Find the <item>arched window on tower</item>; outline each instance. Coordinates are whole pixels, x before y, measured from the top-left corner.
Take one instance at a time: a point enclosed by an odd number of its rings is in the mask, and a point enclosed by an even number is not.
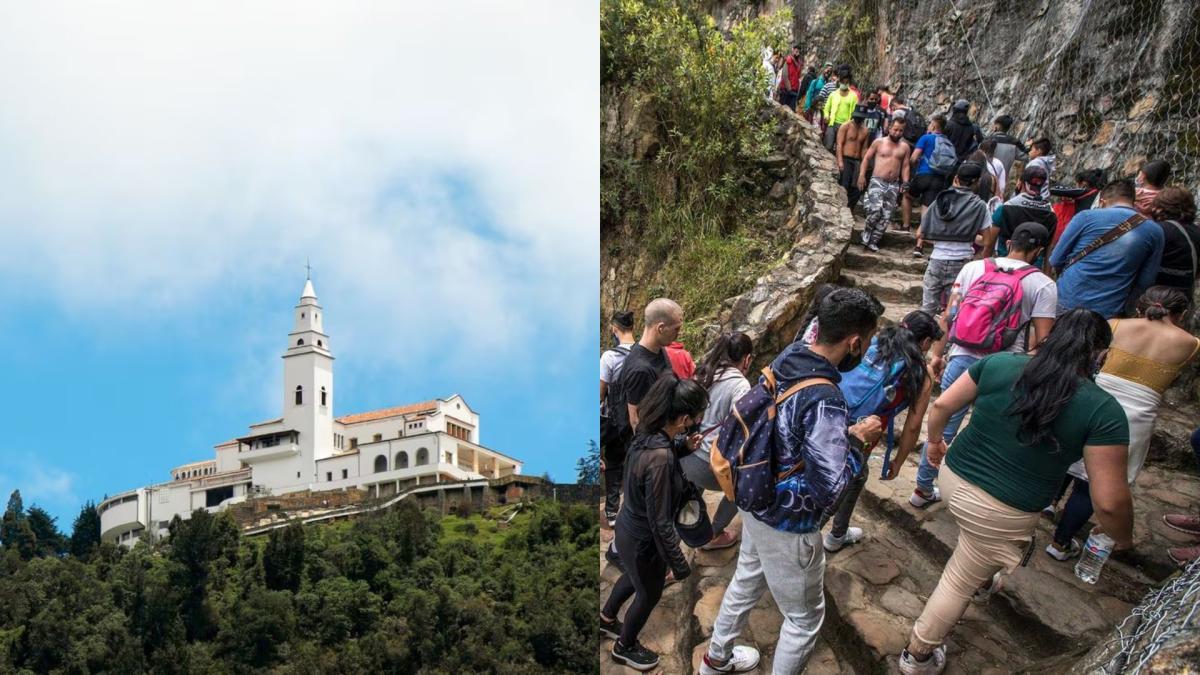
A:
[[[407,453],[403,451],[398,452],[395,458],[395,469],[406,469],[409,465],[409,461]]]
[[[429,463],[429,452],[427,448],[422,447],[418,449],[416,456],[416,466],[424,465]]]
[[[297,346],[302,346],[304,345],[304,341],[302,338],[297,340]]]
[[[326,388],[322,386],[320,393],[320,404],[323,406],[327,406],[327,393]]]
[[[303,399],[302,386],[297,386],[295,390],[295,405],[302,405]]]
[[[374,472],[378,473],[387,471],[387,459],[385,455],[378,455],[374,461]]]

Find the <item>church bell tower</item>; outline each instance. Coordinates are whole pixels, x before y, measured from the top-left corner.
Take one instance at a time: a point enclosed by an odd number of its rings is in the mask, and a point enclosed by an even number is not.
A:
[[[300,463],[297,469],[302,483],[317,482],[315,460],[333,455],[333,356],[331,352],[329,337],[323,330],[323,310],[318,301],[311,279],[307,278],[300,299],[294,310],[294,323],[283,358],[284,363],[283,419],[285,427],[299,432]]]

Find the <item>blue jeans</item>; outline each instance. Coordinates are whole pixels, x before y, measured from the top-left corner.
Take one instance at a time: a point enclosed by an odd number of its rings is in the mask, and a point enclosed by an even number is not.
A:
[[[1074,538],[1086,524],[1093,514],[1094,510],[1090,497],[1089,482],[1073,477],[1074,487],[1063,511],[1053,537],[1054,541],[1062,549],[1068,548],[1070,540]]]
[[[944,393],[971,365],[978,361],[981,357],[971,355],[961,354],[951,358],[947,364],[941,380],[941,388]],[[927,444],[922,446],[922,452],[916,480],[917,486],[923,493],[928,494],[933,490],[935,480],[938,474],[938,469],[928,462]],[[951,415],[943,431],[943,438],[948,446],[953,441],[970,406],[965,406]]]
[[[1197,428],[1193,433],[1190,440],[1196,459],[1198,467],[1200,464],[1200,428]]]

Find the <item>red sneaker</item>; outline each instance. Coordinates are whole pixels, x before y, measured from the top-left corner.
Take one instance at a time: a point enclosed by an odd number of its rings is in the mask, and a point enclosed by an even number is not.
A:
[[[1200,545],[1194,545],[1196,546],[1177,548],[1169,548],[1167,551],[1169,557],[1177,564],[1183,566],[1188,564],[1193,560],[1200,557]]]
[[[727,528],[717,535],[707,544],[701,547],[702,550],[718,550],[728,548],[737,544],[740,539],[738,535],[731,533]]]
[[[1194,535],[1200,536],[1200,516],[1180,514],[1167,514],[1163,516],[1163,522],[1170,527],[1179,531]]]

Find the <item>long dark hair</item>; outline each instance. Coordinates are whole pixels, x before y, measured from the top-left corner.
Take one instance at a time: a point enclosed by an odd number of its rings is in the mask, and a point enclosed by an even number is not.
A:
[[[1006,413],[1018,418],[1018,440],[1025,445],[1034,445],[1046,442],[1058,443],[1053,435],[1053,425],[1058,416],[1071,400],[1077,389],[1080,377],[1093,373],[1095,353],[1107,348],[1111,342],[1112,332],[1108,323],[1099,313],[1078,307],[1068,312],[1058,319],[1044,342],[1039,345],[1037,352],[1025,366],[1013,387],[1013,400]]]
[[[905,366],[901,379],[907,394],[915,400],[922,390],[927,376],[925,355],[919,344],[926,339],[940,340],[943,332],[932,315],[919,309],[907,314],[901,322],[880,330],[875,340],[878,362],[883,368],[890,369],[892,363],[901,359]]]
[[[692,379],[681,379],[669,372],[663,374],[651,387],[638,406],[639,418],[636,431],[640,434],[648,434],[660,432],[673,420],[682,415],[701,416],[707,407],[707,391]]]
[[[1186,312],[1189,306],[1189,299],[1185,292],[1177,288],[1159,285],[1151,287],[1144,292],[1137,302],[1136,308],[1138,315],[1147,319],[1159,321],[1171,315],[1181,315]]]
[[[695,380],[707,390],[711,388],[716,375],[723,369],[727,367],[736,367],[753,349],[753,343],[750,337],[740,331],[722,333],[703,358],[695,373]]]

